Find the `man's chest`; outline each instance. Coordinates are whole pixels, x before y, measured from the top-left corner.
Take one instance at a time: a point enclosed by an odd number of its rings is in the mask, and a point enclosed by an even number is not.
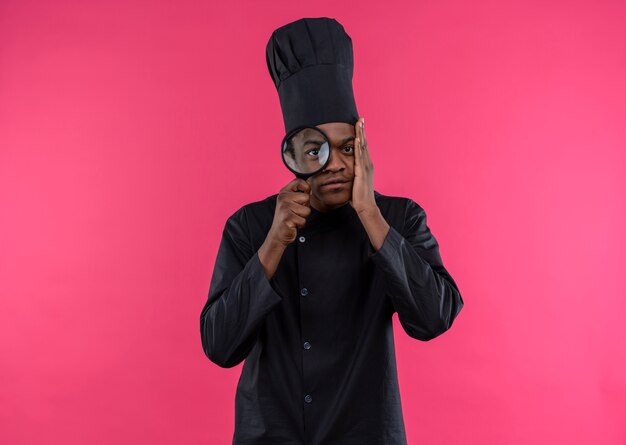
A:
[[[302,230],[296,239],[285,251],[274,276],[272,282],[276,289],[284,298],[283,315],[316,322],[324,321],[330,326],[337,326],[351,320],[366,319],[376,313],[382,315],[384,308],[384,278],[369,257],[372,250],[367,234],[358,220],[345,222],[341,225],[311,228],[310,230]]]

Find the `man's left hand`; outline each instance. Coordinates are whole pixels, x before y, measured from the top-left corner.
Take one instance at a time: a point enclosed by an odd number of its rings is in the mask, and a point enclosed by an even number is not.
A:
[[[364,120],[361,116],[355,125],[355,154],[354,175],[351,205],[359,215],[378,210],[375,199],[373,183],[373,172],[374,168],[369,153],[363,124]]]

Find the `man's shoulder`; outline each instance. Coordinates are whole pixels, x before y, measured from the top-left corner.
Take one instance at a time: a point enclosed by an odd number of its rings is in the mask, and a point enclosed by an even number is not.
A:
[[[391,211],[396,210],[406,210],[412,208],[419,210],[422,210],[422,208],[414,199],[405,196],[389,195],[382,194],[374,190],[375,197],[377,204],[381,210],[387,210]]]
[[[239,220],[252,218],[255,219],[261,219],[265,218],[269,215],[273,217],[278,193],[276,193],[265,198],[249,202],[239,207],[235,212],[230,215],[228,219],[234,219]]]
[[[383,195],[375,192],[376,200],[381,213],[388,223],[394,227],[399,233],[404,234],[407,227],[411,227],[416,225],[425,220],[426,213],[422,206],[413,199],[406,196],[401,196]]]
[[[279,193],[275,193],[262,199],[250,202],[242,206],[240,210],[242,209],[246,211],[250,214],[256,214],[260,212],[266,212],[270,210],[273,212],[275,208],[276,204],[276,199]]]

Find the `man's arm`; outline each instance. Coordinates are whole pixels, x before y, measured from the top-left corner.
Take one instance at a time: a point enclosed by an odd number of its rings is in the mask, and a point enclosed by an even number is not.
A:
[[[248,236],[245,207],[230,216],[225,225],[214,268],[207,300],[200,317],[200,326],[202,346],[206,356],[220,367],[229,368],[235,366],[245,359],[254,346],[262,323],[271,310],[283,299],[272,287],[259,257],[259,253],[252,250]]]
[[[370,215],[363,222],[375,249],[380,245],[381,236],[384,236],[381,246],[369,256],[386,274],[388,286],[387,293],[406,333],[413,338],[424,341],[431,340],[449,329],[465,303],[456,284],[443,265],[437,241],[428,228],[424,209],[408,198],[405,213],[405,223],[401,234],[393,227],[388,225],[380,213]]]

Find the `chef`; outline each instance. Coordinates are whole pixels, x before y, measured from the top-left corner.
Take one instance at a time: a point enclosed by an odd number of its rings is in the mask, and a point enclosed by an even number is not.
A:
[[[232,444],[381,445],[407,444],[397,377],[392,317],[395,312],[406,335],[426,342],[448,331],[464,304],[457,285],[442,263],[438,243],[428,227],[425,210],[411,198],[384,195],[373,189],[373,165],[368,150],[363,117],[358,116],[352,88],[353,60],[352,40],[339,22],[331,18],[302,18],[274,30],[265,49],[268,69],[279,96],[286,134],[300,127],[318,128],[327,138],[330,149],[327,161],[316,173],[305,178],[297,176],[277,193],[242,206],[225,223],[206,302],[199,318],[203,350],[210,361],[226,369],[244,362],[235,395],[235,427]]]

